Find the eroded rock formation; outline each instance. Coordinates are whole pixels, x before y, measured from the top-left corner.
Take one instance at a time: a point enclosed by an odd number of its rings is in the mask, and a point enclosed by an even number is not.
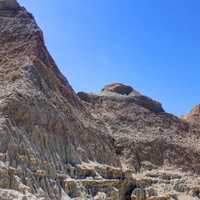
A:
[[[102,94],[106,95],[105,94],[108,96],[108,94],[112,95],[116,94],[120,95],[118,94],[124,95],[139,96],[140,96],[140,93],[132,88],[131,86],[126,85],[119,83],[115,83],[108,85],[103,88],[102,90]]]
[[[45,46],[43,36],[32,15],[14,1],[5,0],[0,2],[0,200],[7,200],[36,200],[66,200],[70,199],[83,200],[134,200],[166,200],[170,199],[187,200],[200,198],[200,182],[198,178],[200,171],[199,161],[200,157],[200,146],[199,129],[191,123],[165,112],[160,103],[139,93],[131,87],[121,84],[114,84],[104,87],[100,95],[90,94],[82,92],[76,94],[66,79],[60,72]]]
[[[183,117],[183,119],[184,119],[189,122],[193,123],[200,124],[200,105],[196,105],[198,106],[195,106],[189,114]]]

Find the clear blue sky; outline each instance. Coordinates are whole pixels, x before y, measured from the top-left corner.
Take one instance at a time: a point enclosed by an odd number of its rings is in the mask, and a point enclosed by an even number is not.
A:
[[[121,82],[131,85],[141,92],[155,99],[161,101],[166,111],[179,115],[189,112],[194,105],[200,103],[200,4],[199,0],[120,0],[65,0],[61,1],[33,0],[19,0],[20,3],[33,13],[44,33],[46,44],[60,69],[70,82],[73,87],[76,91],[98,92],[105,84],[116,82]]]

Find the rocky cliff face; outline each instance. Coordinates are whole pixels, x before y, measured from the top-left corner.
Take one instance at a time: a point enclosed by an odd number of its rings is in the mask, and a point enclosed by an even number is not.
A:
[[[200,182],[197,175],[200,171],[199,160],[200,156],[199,129],[189,122],[178,118],[165,112],[160,103],[153,100],[141,94],[129,86],[117,83],[106,86],[99,95],[89,94],[82,92],[76,94],[66,79],[60,72],[45,46],[43,36],[32,15],[28,12],[15,1],[3,0],[0,4],[0,199],[5,200],[21,199],[60,200],[76,199],[83,200],[89,199],[102,200],[127,200],[134,199],[138,200],[171,199],[198,199],[200,192]]]
[[[197,124],[200,124],[200,105],[196,105],[198,106],[195,106],[189,114],[182,118],[189,122]]]

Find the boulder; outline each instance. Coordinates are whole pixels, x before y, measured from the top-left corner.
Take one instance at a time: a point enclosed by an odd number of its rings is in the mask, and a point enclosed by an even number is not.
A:
[[[106,194],[102,192],[98,192],[98,193],[94,198],[94,200],[106,200],[107,199],[107,195]]]
[[[114,84],[107,85],[102,89],[102,93],[106,94],[104,93],[108,92],[115,93],[122,95],[131,95],[129,94],[136,95],[140,95],[140,93],[136,91],[130,86],[124,84],[118,83],[112,83]]]

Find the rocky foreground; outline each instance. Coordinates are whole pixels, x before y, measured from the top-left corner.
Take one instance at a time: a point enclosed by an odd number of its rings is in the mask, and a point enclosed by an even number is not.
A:
[[[104,87],[99,95],[80,92],[76,94],[66,79],[60,72],[45,46],[43,36],[32,15],[29,13],[14,0],[0,0],[0,7],[0,200],[126,200],[195,200],[200,199],[200,111],[199,106],[193,109],[192,113],[181,119],[164,111],[161,104],[135,90],[131,87],[119,83],[115,83]]]

